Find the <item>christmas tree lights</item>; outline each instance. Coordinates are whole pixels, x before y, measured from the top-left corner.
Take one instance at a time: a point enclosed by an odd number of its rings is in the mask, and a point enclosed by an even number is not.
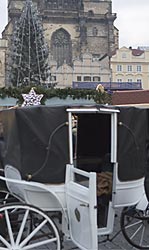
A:
[[[35,85],[45,85],[51,86],[49,78],[51,78],[50,69],[48,62],[49,49],[47,43],[45,42],[43,28],[41,19],[39,18],[39,14],[36,7],[33,5],[32,0],[26,0],[19,21],[15,25],[11,45],[11,50],[9,56],[8,66],[9,76],[8,78],[9,82],[8,86],[13,86],[18,87],[22,86]]]

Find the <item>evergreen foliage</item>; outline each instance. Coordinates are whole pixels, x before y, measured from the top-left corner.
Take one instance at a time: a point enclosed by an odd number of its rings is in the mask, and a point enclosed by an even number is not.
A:
[[[65,98],[70,97],[73,99],[84,99],[88,100],[92,99],[98,104],[107,104],[105,103],[111,104],[111,99],[112,101],[111,94],[109,93],[95,90],[87,89],[78,89],[66,88],[62,89],[56,88],[45,88],[42,86],[35,86],[37,87],[32,86],[37,94],[43,94],[43,97],[40,103],[44,105],[46,100],[51,98],[56,97],[62,99],[67,99]],[[30,86],[26,86],[26,87],[23,86],[19,88],[17,87],[0,88],[0,98],[11,97],[18,99],[18,104],[22,104],[23,100],[22,94],[29,93],[29,92],[31,88]]]
[[[32,5],[32,0],[26,0],[22,13],[19,20],[15,25],[11,44],[10,59],[8,63],[9,65],[9,85],[19,87],[22,85],[24,86],[31,85],[41,85],[46,84],[50,85],[50,80],[48,84],[48,79],[50,79],[50,69],[48,65],[48,59],[49,51],[48,46],[45,42],[44,37],[43,27],[36,7]]]

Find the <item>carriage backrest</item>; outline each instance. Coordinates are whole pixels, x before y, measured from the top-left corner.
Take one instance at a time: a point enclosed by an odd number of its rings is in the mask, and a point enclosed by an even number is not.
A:
[[[16,180],[21,181],[22,179],[20,172],[18,171],[19,170],[10,165],[6,165],[4,169],[4,171],[6,179],[6,184],[9,191],[9,192],[18,198],[22,200],[25,200],[25,193],[23,187],[23,186],[18,183],[14,182],[16,181],[12,182],[12,180],[10,183],[9,179],[14,180]]]
[[[9,191],[9,192],[23,202],[33,205],[47,211],[54,211],[58,210],[59,211],[64,210],[65,204],[65,196],[64,189],[65,191],[65,186],[64,184],[60,185],[43,184],[41,183],[29,181],[31,182],[23,181],[20,173],[19,170],[10,165],[6,165],[4,169],[5,177],[6,184]]]

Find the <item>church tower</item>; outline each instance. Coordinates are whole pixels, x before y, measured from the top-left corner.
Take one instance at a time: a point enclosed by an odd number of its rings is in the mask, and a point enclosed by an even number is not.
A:
[[[38,10],[42,18],[43,24],[45,31],[45,37],[50,49],[50,55],[49,60],[55,62],[56,62],[55,71],[60,72],[59,68],[66,64],[70,71],[72,72],[73,76],[76,75],[75,79],[71,79],[75,81],[80,78],[83,82],[83,75],[85,71],[82,67],[83,63],[81,63],[81,69],[79,75],[83,74],[81,78],[77,77],[79,73],[73,72],[74,68],[74,60],[83,60],[85,54],[88,54],[88,58],[90,57],[91,72],[95,72],[91,65],[95,60],[99,65],[98,71],[95,75],[98,73],[98,80],[103,81],[110,81],[110,76],[109,59],[111,52],[114,48],[115,37],[114,36],[114,22],[116,15],[112,13],[112,0],[39,0],[32,0],[33,4],[37,5]],[[5,30],[4,35],[12,32],[15,22],[19,17],[25,0],[8,0],[8,12],[9,22],[7,27]],[[105,69],[106,73],[99,71]],[[108,78],[103,78],[105,73]],[[86,75],[90,75],[88,71]]]

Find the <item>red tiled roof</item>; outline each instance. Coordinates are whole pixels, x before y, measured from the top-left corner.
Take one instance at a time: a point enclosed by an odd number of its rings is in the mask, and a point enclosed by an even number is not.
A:
[[[135,56],[139,56],[143,54],[144,52],[145,51],[138,48],[139,49],[132,49],[132,47],[130,47],[128,48],[132,51],[132,55]],[[110,56],[114,56],[116,53],[118,49],[116,49],[112,51],[110,55]]]
[[[112,97],[112,104],[114,105],[131,104],[138,104],[149,103],[149,90],[138,90],[132,91],[133,90],[129,91],[117,91],[113,92]]]
[[[132,55],[135,56],[139,56],[143,54],[144,52],[144,50],[136,49],[132,49]]]

